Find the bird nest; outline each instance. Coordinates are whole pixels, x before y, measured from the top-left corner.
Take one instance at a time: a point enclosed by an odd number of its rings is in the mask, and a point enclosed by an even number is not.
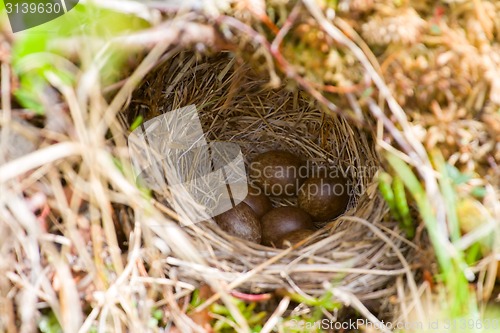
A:
[[[172,256],[162,263],[169,274],[179,280],[196,284],[210,278],[225,281],[232,287],[255,293],[284,288],[314,295],[323,295],[325,282],[348,291],[363,301],[393,294],[394,277],[404,273],[401,255],[409,249],[396,224],[388,216],[388,210],[377,189],[376,175],[379,165],[372,133],[359,128],[341,117],[326,113],[314,98],[287,82],[277,88],[268,87],[269,78],[253,70],[251,66],[232,54],[224,52],[209,56],[181,52],[164,58],[162,64],[153,69],[134,92],[128,107],[120,114],[129,127],[139,117],[146,120],[189,105],[195,105],[207,142],[235,142],[241,149],[246,167],[256,154],[275,149],[290,151],[306,160],[322,162],[344,174],[351,180],[353,193],[346,213],[329,222],[306,240],[286,249],[276,249],[236,238],[221,230],[211,219],[198,223],[180,223],[196,251],[197,263]],[[175,221],[176,215],[171,212],[173,193],[153,193],[161,206]],[[273,199],[274,206],[297,204],[293,199]]]

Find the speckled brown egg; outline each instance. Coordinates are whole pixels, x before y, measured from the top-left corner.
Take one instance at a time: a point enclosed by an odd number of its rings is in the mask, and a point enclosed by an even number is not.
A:
[[[249,170],[249,178],[262,189],[266,195],[278,197],[285,197],[296,196],[299,188],[303,180],[300,174],[300,169],[302,162],[299,157],[287,151],[274,150],[260,154],[250,163]]]
[[[262,242],[264,245],[275,246],[281,245],[283,236],[291,232],[301,229],[313,229],[314,225],[311,218],[308,213],[298,207],[290,206],[276,208],[265,214],[261,220],[262,230]]]
[[[315,222],[321,222],[328,221],[336,217],[345,212],[350,198],[350,188],[348,179],[340,177],[330,177],[328,178],[310,178],[306,180],[299,190],[298,197],[298,205],[303,209],[310,214]]]
[[[265,214],[273,208],[272,204],[269,198],[264,194],[262,189],[256,186],[252,186],[243,184],[231,184],[230,187],[234,200],[235,193],[239,193],[243,192],[246,188],[248,194],[242,201],[251,207],[259,219]],[[228,197],[225,194],[224,197]]]
[[[314,230],[306,229],[299,229],[286,234],[282,238],[281,243],[279,247],[282,248],[286,248],[290,246],[291,245],[292,246],[301,241],[305,239],[315,233],[315,231]]]
[[[233,208],[214,217],[214,219],[221,229],[234,236],[260,244],[262,235],[260,222],[254,211],[246,203],[242,202]]]
[[[252,208],[259,219],[261,218],[268,212],[273,208],[272,204],[269,198],[263,193],[262,189],[251,186],[248,186],[248,194],[243,201],[247,204]]]

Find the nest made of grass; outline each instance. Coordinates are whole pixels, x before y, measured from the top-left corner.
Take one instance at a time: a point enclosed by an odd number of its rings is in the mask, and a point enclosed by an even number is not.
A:
[[[324,294],[323,283],[329,281],[352,292],[362,300],[394,293],[391,280],[404,273],[401,254],[407,252],[408,248],[395,223],[385,221],[389,211],[378,193],[374,178],[379,165],[371,135],[350,125],[345,119],[323,113],[315,101],[302,91],[284,85],[276,89],[268,88],[268,78],[258,75],[239,59],[226,52],[204,57],[190,53],[179,53],[167,59],[150,73],[133,95],[129,105],[122,115],[129,126],[139,115],[146,119],[192,104],[196,105],[207,140],[213,140],[237,143],[242,149],[246,165],[256,154],[273,149],[288,150],[308,160],[321,160],[345,172],[355,185],[354,193],[346,213],[316,232],[304,245],[283,251],[235,238],[224,232],[212,221],[191,225],[184,228],[206,265],[197,265],[171,257],[166,263],[170,272],[182,281],[201,282],[208,276],[229,282],[237,280],[240,288],[253,292],[259,292],[281,288],[299,288],[311,294]],[[296,204],[293,200],[274,200],[274,206]],[[160,197],[169,202],[169,193],[155,193]]]

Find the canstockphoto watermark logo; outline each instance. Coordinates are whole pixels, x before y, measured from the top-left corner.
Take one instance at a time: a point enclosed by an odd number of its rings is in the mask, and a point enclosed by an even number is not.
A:
[[[13,33],[18,32],[37,26],[55,19],[69,11],[78,4],[79,0],[3,0]]]
[[[160,193],[170,193],[172,206],[179,215],[182,223],[187,224],[199,222],[220,214],[230,209],[242,201],[248,194],[247,179],[243,156],[239,146],[235,143],[215,141],[207,143],[195,105],[189,106],[169,112],[149,120],[133,131],[128,138],[129,148],[132,164],[139,173],[139,180],[146,186]]]

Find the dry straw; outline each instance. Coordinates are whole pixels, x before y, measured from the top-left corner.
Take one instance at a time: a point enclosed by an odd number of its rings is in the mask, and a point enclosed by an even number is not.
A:
[[[230,236],[218,228],[212,220],[183,228],[194,245],[203,264],[197,264],[172,257],[165,260],[170,273],[183,281],[203,282],[207,276],[224,281],[231,287],[255,293],[284,288],[311,295],[322,295],[325,291],[323,286],[326,281],[351,293],[364,301],[394,294],[393,280],[407,271],[403,254],[408,252],[409,247],[392,222],[384,221],[387,209],[376,188],[375,175],[379,166],[371,134],[352,126],[341,117],[325,115],[316,101],[302,91],[284,86],[274,89],[267,87],[268,79],[255,74],[250,66],[243,64],[229,53],[201,57],[188,52],[179,52],[166,59],[146,77],[143,84],[133,93],[130,105],[122,114],[128,125],[139,115],[147,119],[160,114],[192,104],[196,105],[207,139],[237,143],[241,148],[247,163],[258,153],[274,149],[289,150],[308,160],[319,160],[346,173],[356,186],[356,194],[351,201],[349,211],[342,217],[329,223],[306,241],[293,248],[283,251],[244,241]],[[274,205],[295,204],[293,200],[275,200]],[[168,205],[170,193],[159,193],[159,197]]]
[[[256,293],[284,288],[302,295],[323,295],[328,288],[336,298],[354,307],[367,318],[377,321],[360,301],[385,299],[396,292],[394,281],[406,275],[410,291],[417,292],[408,260],[412,247],[389,217],[387,208],[377,191],[374,177],[380,164],[374,146],[395,151],[382,137],[387,134],[400,146],[399,156],[415,165],[439,216],[443,215],[442,199],[439,195],[435,176],[425,151],[385,83],[364,52],[325,17],[312,1],[302,1],[301,10],[309,12],[327,36],[352,53],[377,89],[388,110],[382,110],[370,99],[365,100],[372,116],[379,122],[377,137],[355,125],[354,119],[366,121],[355,94],[346,94],[348,102],[337,106],[315,87],[305,85],[305,79],[287,67],[288,82],[272,89],[269,83],[279,82],[273,68],[269,69],[270,77],[257,74],[238,57],[226,52],[203,57],[184,51],[192,46],[220,46],[214,25],[196,23],[204,20],[192,12],[156,25],[148,31],[114,39],[111,44],[151,50],[127,80],[101,90],[98,73],[103,59],[83,59],[77,74],[80,79],[73,87],[53,76],[48,77],[54,93],[48,95],[47,126],[43,129],[29,127],[20,132],[17,119],[24,114],[11,108],[8,92],[11,88],[7,63],[2,63],[2,137],[18,132],[37,143],[36,151],[17,159],[8,160],[0,166],[0,228],[4,236],[0,244],[0,287],[6,311],[0,314],[5,327],[21,326],[21,331],[36,331],[37,309],[50,307],[64,330],[85,332],[94,326],[103,331],[122,326],[134,331],[147,331],[152,308],[168,304],[168,319],[178,327],[197,328],[187,316],[180,302],[202,283],[206,283],[224,303],[242,331],[248,331],[248,325],[227,294],[233,288]],[[210,221],[179,228],[177,214],[168,207],[170,193],[158,193],[157,210],[115,165],[128,166],[124,133],[139,114],[147,119],[190,104],[196,104],[208,140],[228,141],[239,144],[248,161],[260,152],[277,148],[292,151],[308,159],[319,159],[346,172],[362,192],[351,200],[349,211],[342,217],[331,222],[306,241],[286,250],[277,250],[230,237]],[[256,43],[268,66],[287,66],[275,53],[293,23],[287,21],[272,43],[237,19],[222,16],[225,24],[239,31],[243,39]],[[289,301],[286,296],[268,323],[284,313]],[[346,105],[354,112],[349,121],[337,115]],[[108,104],[106,99],[116,88],[120,89]],[[294,202],[274,201],[275,206]],[[118,127],[116,113],[123,119]],[[19,315],[13,312],[19,303]],[[242,53],[248,45],[241,43]]]

